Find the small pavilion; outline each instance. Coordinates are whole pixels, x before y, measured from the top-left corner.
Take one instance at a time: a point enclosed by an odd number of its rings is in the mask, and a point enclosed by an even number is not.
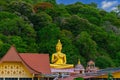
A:
[[[87,73],[94,73],[98,71],[98,69],[95,65],[95,62],[91,60],[87,63],[86,72]]]
[[[80,74],[84,74],[85,70],[83,66],[80,61],[80,59],[78,59],[78,64],[75,66],[74,71],[76,73]]]

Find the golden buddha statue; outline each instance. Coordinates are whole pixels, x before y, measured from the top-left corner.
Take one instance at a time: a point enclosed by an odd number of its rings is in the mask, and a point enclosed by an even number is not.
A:
[[[52,60],[50,61],[54,64],[50,64],[51,68],[73,68],[73,65],[71,64],[66,64],[66,55],[65,54],[61,52],[62,48],[62,45],[59,39],[58,42],[56,46],[56,50],[57,52],[52,54]]]

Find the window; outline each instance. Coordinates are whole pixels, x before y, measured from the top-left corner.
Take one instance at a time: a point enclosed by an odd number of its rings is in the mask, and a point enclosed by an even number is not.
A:
[[[3,78],[0,78],[0,80],[3,80]]]
[[[5,80],[18,80],[18,78],[5,78]]]
[[[38,80],[38,78],[36,77],[34,77],[34,80]]]
[[[32,80],[32,78],[21,78],[18,80]]]

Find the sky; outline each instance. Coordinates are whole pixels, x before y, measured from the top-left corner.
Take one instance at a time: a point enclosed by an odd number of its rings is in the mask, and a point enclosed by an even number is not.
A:
[[[120,4],[120,0],[57,0],[57,3],[60,4],[60,3],[67,4],[71,4],[77,2],[81,2],[85,4],[88,4],[92,2],[96,3],[98,6],[98,8],[103,9],[107,11],[115,10],[117,5]]]

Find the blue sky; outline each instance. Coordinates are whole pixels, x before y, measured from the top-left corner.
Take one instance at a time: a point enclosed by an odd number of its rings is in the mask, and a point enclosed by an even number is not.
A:
[[[83,4],[88,4],[92,2],[97,3],[98,7],[99,8],[103,9],[107,11],[110,11],[116,9],[116,7],[119,3],[120,5],[120,0],[57,0],[57,3],[60,4],[60,3],[67,4],[71,4],[79,1],[80,2],[85,3]]]

